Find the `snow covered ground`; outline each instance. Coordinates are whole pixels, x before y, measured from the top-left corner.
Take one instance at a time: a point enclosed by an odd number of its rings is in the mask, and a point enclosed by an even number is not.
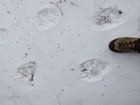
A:
[[[108,48],[108,43],[115,38],[124,36],[139,37],[140,35],[140,0],[0,0],[0,74],[0,105],[140,105],[140,55],[136,53],[130,53],[120,54],[111,52]]]

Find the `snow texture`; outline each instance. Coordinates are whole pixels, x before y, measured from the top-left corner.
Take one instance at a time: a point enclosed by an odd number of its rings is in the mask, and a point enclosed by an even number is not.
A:
[[[137,53],[123,53],[119,54],[110,51],[108,47],[109,42],[119,37],[140,37],[140,0],[0,0],[0,74],[0,105],[140,105],[140,64],[140,55]]]
[[[7,40],[9,36],[9,34],[8,30],[4,28],[0,28],[0,44],[6,43]]]

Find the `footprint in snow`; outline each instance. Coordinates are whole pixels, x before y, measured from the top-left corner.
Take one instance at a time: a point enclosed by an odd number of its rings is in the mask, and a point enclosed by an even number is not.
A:
[[[96,12],[93,19],[94,23],[95,30],[96,29],[102,29],[100,30],[105,29],[110,29],[115,27],[121,24],[122,22],[123,24],[124,19],[122,19],[126,16],[125,15],[124,11],[121,10],[116,7],[110,7],[108,8],[100,9],[100,10]]]
[[[54,5],[53,6],[44,8],[38,11],[36,17],[36,23],[38,30],[43,31],[44,31],[48,30],[54,26],[60,21],[61,15],[61,14],[58,8]]]
[[[36,70],[36,62],[32,61],[29,62],[24,64],[23,64],[19,67],[18,68],[18,75],[21,80],[30,82],[33,86],[33,83]]]
[[[108,71],[109,73],[108,62],[105,62],[99,59],[90,59],[92,60],[88,60],[82,63],[82,65],[81,63],[79,67],[81,74],[82,75],[80,75],[82,80],[89,82],[94,82],[102,80],[106,73],[107,75]]]

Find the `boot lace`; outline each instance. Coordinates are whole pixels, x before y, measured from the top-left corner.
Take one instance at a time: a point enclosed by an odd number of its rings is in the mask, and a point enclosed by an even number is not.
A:
[[[125,50],[129,49],[127,50],[132,50],[136,51],[135,46],[136,41],[129,41],[131,42],[126,43],[128,42],[123,42],[119,43],[119,47],[123,49],[127,49]]]

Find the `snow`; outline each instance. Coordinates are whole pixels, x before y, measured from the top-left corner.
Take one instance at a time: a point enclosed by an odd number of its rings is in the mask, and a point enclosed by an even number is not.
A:
[[[140,0],[66,0],[0,0],[0,11],[1,9],[0,18],[0,65],[0,105],[139,105],[140,103],[139,96],[140,98],[140,72],[139,68],[140,56],[138,53],[128,53],[120,54],[112,52],[108,49],[108,43],[115,38],[127,36],[130,37],[139,37],[140,29],[140,15],[139,13],[140,9]],[[97,61],[91,63],[92,65],[85,66],[88,71],[82,76],[80,65],[86,63],[90,60]],[[95,77],[90,74],[90,73],[94,71]],[[90,75],[85,76],[86,73]]]

